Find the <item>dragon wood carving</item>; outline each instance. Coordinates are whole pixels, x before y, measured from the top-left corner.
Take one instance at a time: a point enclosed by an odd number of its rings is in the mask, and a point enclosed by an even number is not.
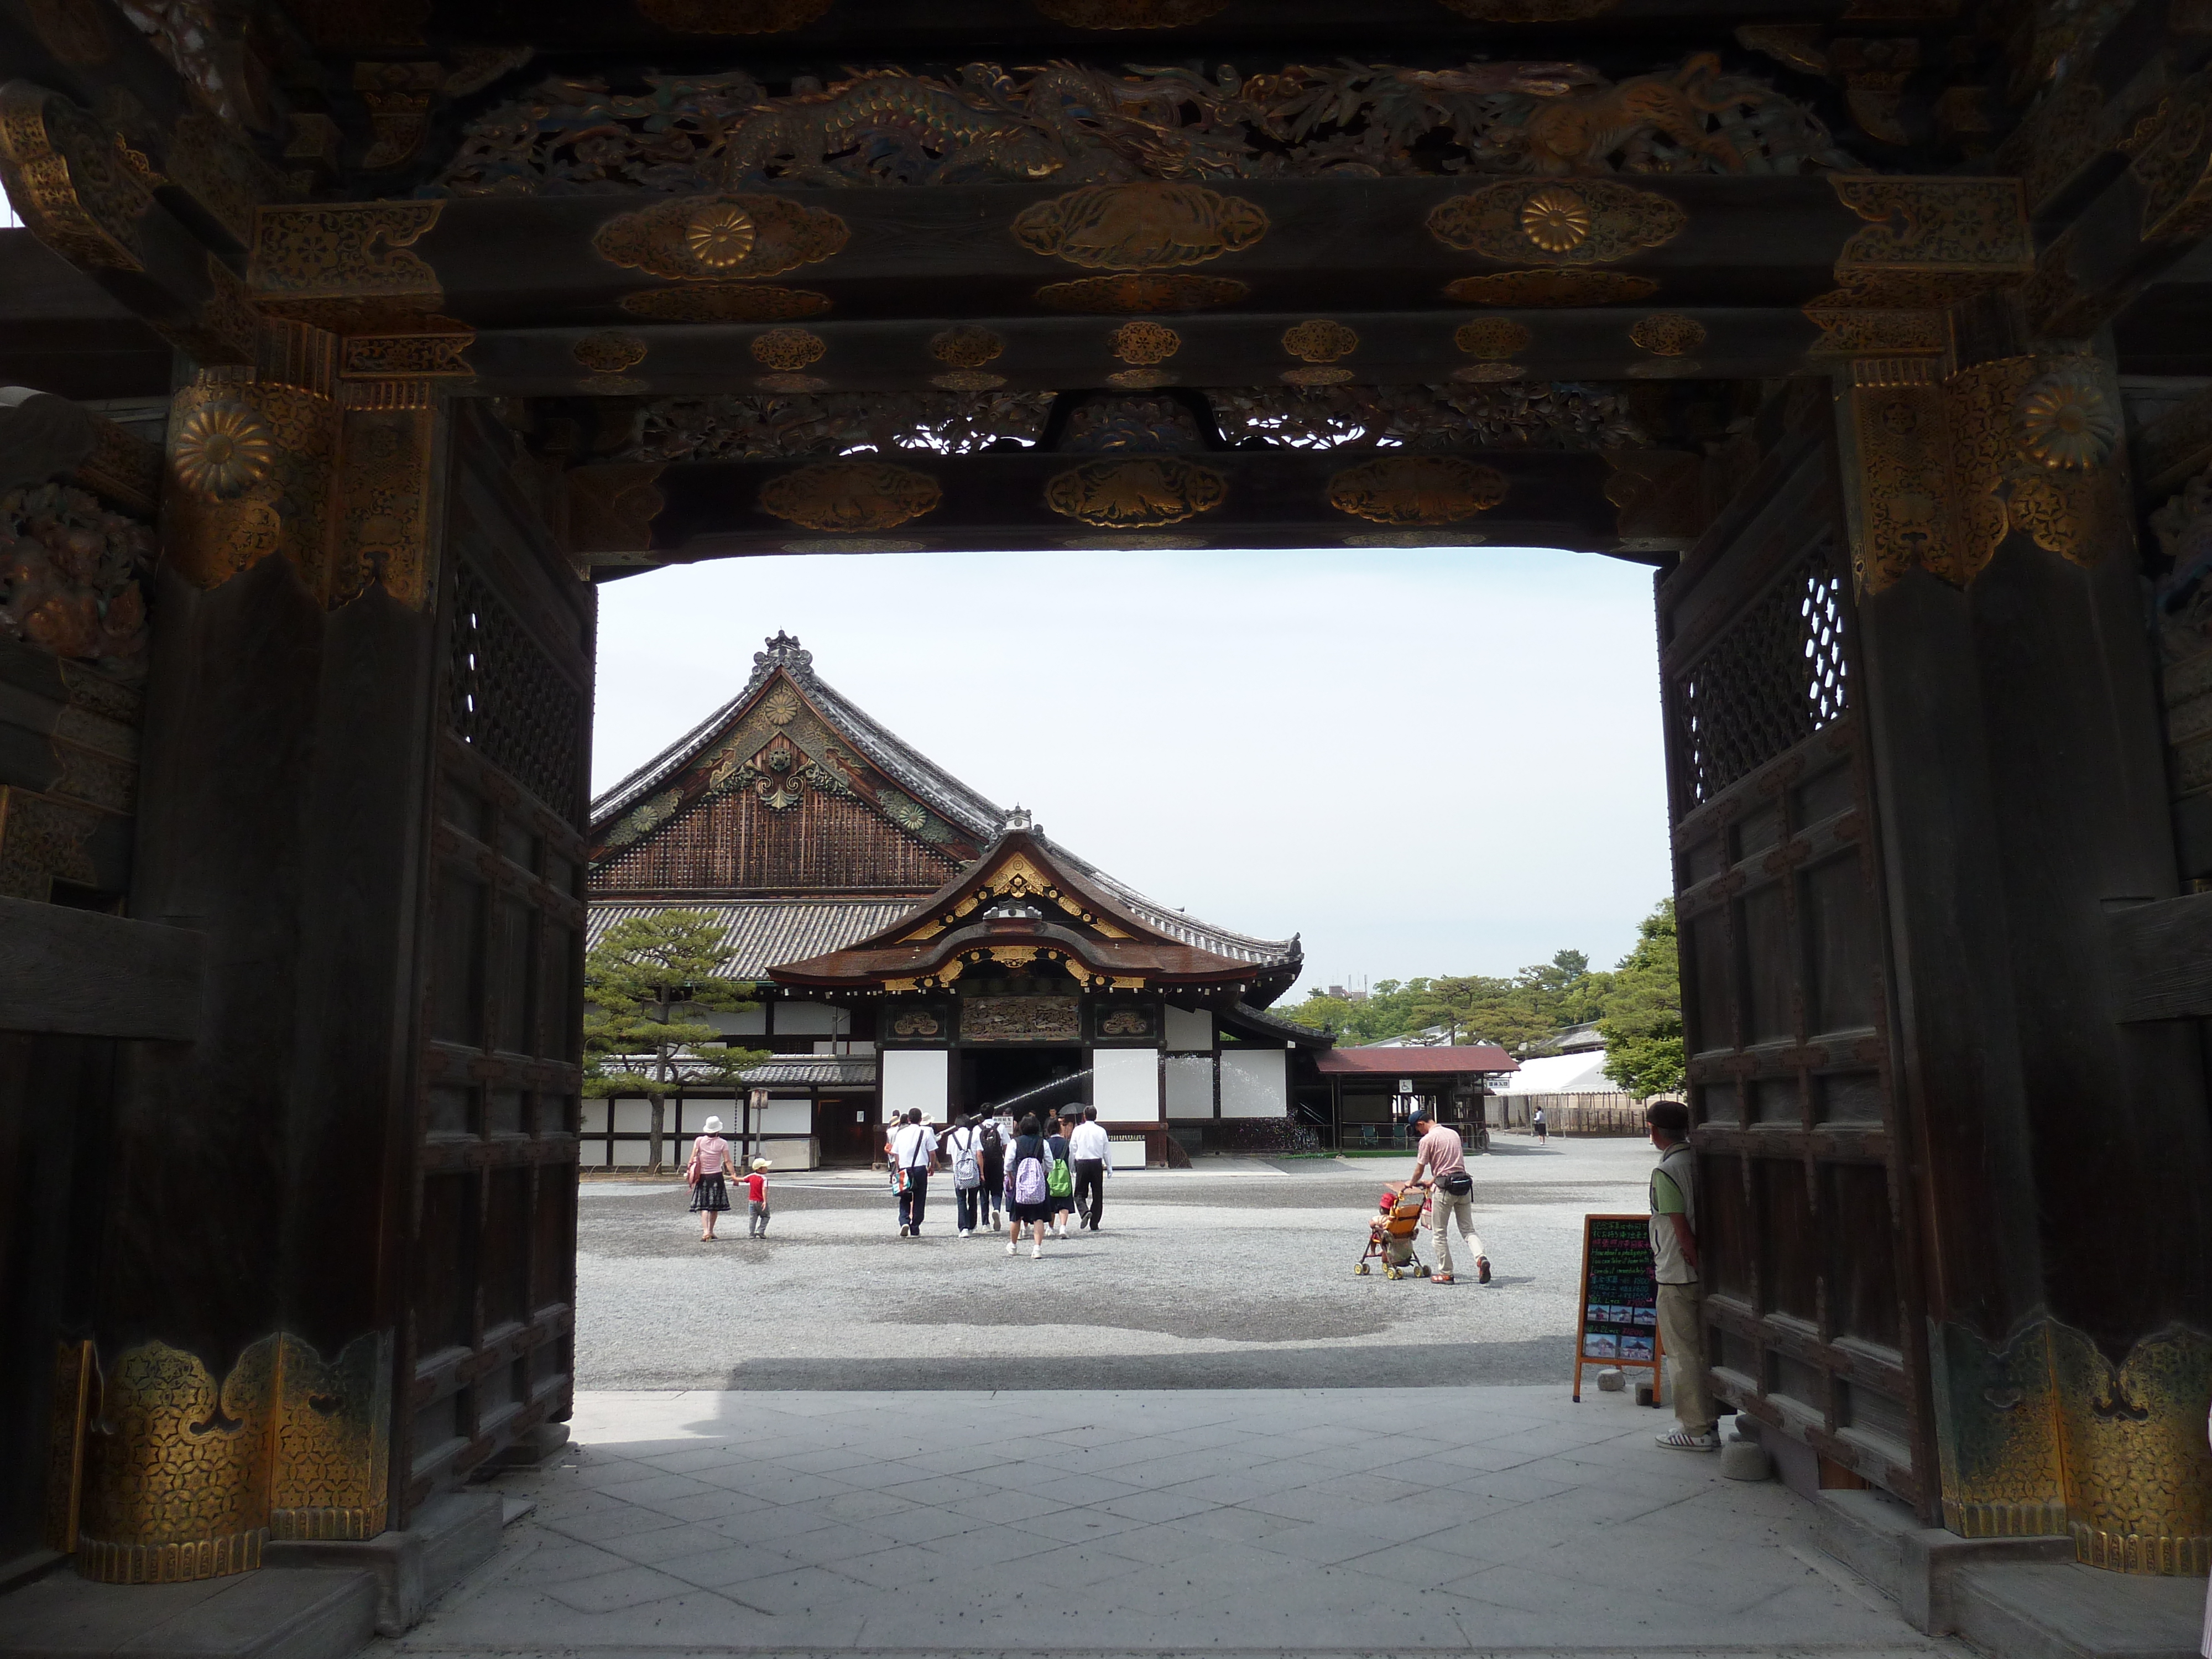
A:
[[[970,64],[949,80],[878,68],[825,86],[802,79],[775,97],[744,75],[652,81],[648,94],[617,96],[597,83],[556,81],[473,123],[434,195],[575,194],[640,190],[698,193],[774,184],[851,186],[1049,181],[1065,185],[1138,180],[1488,173],[1713,173],[1779,174],[1860,169],[1811,112],[1757,78],[1727,72],[1713,54],[1694,54],[1676,69],[1611,82],[1583,65],[1549,63],[1474,64],[1441,71],[1346,63],[1247,76],[1224,66],[1214,80],[1188,69],[1130,66],[1125,75],[1064,62],[1014,75],[994,64]]]

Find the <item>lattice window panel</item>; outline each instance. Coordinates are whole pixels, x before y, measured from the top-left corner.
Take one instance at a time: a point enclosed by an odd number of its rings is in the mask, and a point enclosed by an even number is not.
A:
[[[1677,678],[1677,701],[1688,806],[1698,805],[1840,717],[1848,707],[1841,580],[1832,569],[1824,551],[1817,550],[1740,615],[1706,652]]]
[[[448,720],[454,732],[566,817],[580,786],[578,741],[583,697],[482,577],[464,562],[459,568],[450,636],[447,682]]]

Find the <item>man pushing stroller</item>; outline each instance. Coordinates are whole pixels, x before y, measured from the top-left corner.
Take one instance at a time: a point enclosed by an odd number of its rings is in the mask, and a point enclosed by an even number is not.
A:
[[[1454,1283],[1453,1261],[1448,1235],[1448,1224],[1456,1216],[1463,1242],[1474,1249],[1478,1282],[1489,1283],[1492,1268],[1472,1224],[1472,1179],[1465,1167],[1462,1143],[1457,1133],[1426,1115],[1416,1116],[1412,1125],[1419,1135],[1416,1163],[1408,1186],[1422,1183],[1425,1175],[1432,1187],[1430,1206],[1436,1261],[1430,1283],[1439,1285]]]

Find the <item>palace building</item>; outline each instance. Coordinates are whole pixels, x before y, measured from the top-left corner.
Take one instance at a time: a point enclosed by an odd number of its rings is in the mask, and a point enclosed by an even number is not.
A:
[[[934,764],[822,681],[797,640],[779,633],[757,657],[739,696],[592,804],[589,858],[590,935],[596,941],[615,921],[658,909],[702,909],[721,921],[727,973],[760,984],[758,1009],[705,1017],[738,1044],[771,1048],[776,1058],[744,1076],[750,1099],[739,1108],[728,1088],[688,1090],[672,1102],[664,1132],[685,1137],[711,1112],[786,1168],[870,1161],[889,1116],[918,1106],[933,1122],[1013,1102],[1017,1109],[1091,1103],[1131,1158],[1168,1163],[1236,1120],[1291,1120],[1297,1099],[1313,1108],[1329,1099],[1311,1059],[1330,1039],[1263,1012],[1299,976],[1300,943],[1236,934],[1149,900],[1052,841],[1021,810],[1004,811]],[[584,1103],[584,1165],[640,1165],[650,1158],[650,1103],[622,1098]]]

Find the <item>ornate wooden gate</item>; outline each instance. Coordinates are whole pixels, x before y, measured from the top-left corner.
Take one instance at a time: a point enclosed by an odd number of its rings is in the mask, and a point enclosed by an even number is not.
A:
[[[426,886],[412,1212],[411,1318],[405,1334],[395,1464],[409,1508],[545,1423],[566,1417],[573,1389],[574,1246],[584,908],[581,899],[594,608],[592,593],[546,544],[537,518],[514,495],[497,428],[465,413],[456,418],[439,619],[443,641]]]
[[[1910,1186],[1902,1174],[1881,889],[1838,457],[1822,399],[1658,592],[1690,1095],[1703,1190],[1709,1353],[1719,1395],[1820,1456],[1826,1480],[1846,1470],[1910,1500],[1931,1522],[1936,1499]]]

